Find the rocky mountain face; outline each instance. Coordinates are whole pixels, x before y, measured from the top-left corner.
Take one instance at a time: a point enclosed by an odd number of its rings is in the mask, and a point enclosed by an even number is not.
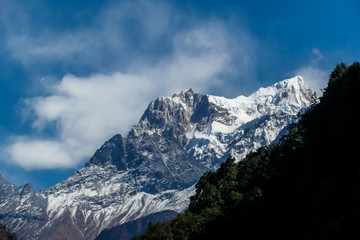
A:
[[[172,211],[164,210],[166,211],[159,212],[145,216],[146,217],[139,218],[133,221],[127,222],[125,223],[103,231],[97,236],[95,240],[99,240],[126,239],[131,240],[135,235],[140,233],[144,233],[149,222],[161,222],[169,220],[175,218],[178,213]]]
[[[161,97],[151,102],[138,123],[131,130],[125,139],[122,135],[115,135],[101,146],[84,166],[67,179],[46,190],[34,193],[30,184],[17,188],[0,177],[0,220],[18,234],[26,239],[93,239],[104,230],[154,214],[166,211],[180,212],[187,208],[190,196],[194,193],[194,185],[204,172],[216,169],[230,154],[240,160],[248,153],[262,146],[271,144],[285,127],[295,119],[298,112],[309,106],[312,93],[301,77],[295,77],[261,89],[248,97],[242,96],[232,99],[194,93],[191,89],[177,93],[170,97]]]

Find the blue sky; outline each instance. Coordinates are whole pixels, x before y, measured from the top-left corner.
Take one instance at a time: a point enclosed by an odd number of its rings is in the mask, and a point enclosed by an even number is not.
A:
[[[18,186],[31,181],[36,190],[47,188],[66,178],[83,165],[102,143],[116,133],[126,134],[130,127],[137,122],[150,100],[163,95],[168,96],[178,91],[190,88],[202,93],[225,96],[229,98],[249,94],[258,88],[301,74],[312,88],[317,91],[326,86],[326,80],[331,69],[339,62],[359,61],[360,51],[360,3],[356,1],[256,1],[139,1],[92,0],[82,1],[55,0],[15,1],[0,0],[0,136],[0,174]]]

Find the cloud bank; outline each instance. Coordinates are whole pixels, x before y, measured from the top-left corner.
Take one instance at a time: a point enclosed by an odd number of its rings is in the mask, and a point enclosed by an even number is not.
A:
[[[79,167],[102,143],[116,133],[126,134],[130,128],[140,117],[150,100],[163,95],[167,96],[184,89],[192,88],[205,93],[210,87],[222,86],[221,76],[230,72],[234,67],[235,54],[242,53],[236,56],[236,63],[242,74],[251,74],[245,70],[254,62],[254,50],[250,36],[245,32],[235,35],[224,22],[214,19],[189,22],[182,16],[174,13],[172,7],[165,3],[150,4],[144,1],[128,1],[103,9],[97,17],[94,26],[68,31],[42,31],[39,36],[34,36],[31,29],[25,29],[25,35],[13,31],[7,38],[7,46],[14,59],[18,59],[27,69],[35,68],[38,62],[46,60],[49,64],[56,63],[85,65],[96,69],[98,73],[89,74],[85,77],[67,74],[58,81],[46,83],[46,96],[39,96],[23,100],[25,105],[22,110],[27,113],[27,120],[31,122],[33,131],[38,132],[55,131],[52,137],[39,137],[32,135],[14,136],[10,144],[6,146],[5,151],[9,161],[26,169],[46,169]],[[127,25],[133,22],[134,34]],[[113,70],[119,65],[121,70]],[[110,60],[120,63],[114,64]]]

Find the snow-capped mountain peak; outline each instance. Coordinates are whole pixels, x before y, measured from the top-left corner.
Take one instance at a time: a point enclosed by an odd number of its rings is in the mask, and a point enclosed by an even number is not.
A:
[[[194,185],[204,172],[216,169],[230,154],[240,160],[248,153],[262,146],[271,144],[279,134],[294,118],[299,111],[309,106],[312,92],[301,77],[297,76],[260,89],[249,96],[242,96],[232,99],[197,93],[190,89],[176,93],[170,97],[160,97],[149,104],[138,124],[134,125],[127,136],[115,135],[100,147],[82,169],[80,169],[67,179],[46,190],[34,193],[30,184],[18,189],[0,177],[0,217],[11,228],[27,239],[48,239],[54,237],[73,239],[93,239],[104,229],[137,219],[155,213],[167,210],[180,212],[185,209],[194,190]],[[30,232],[34,234],[25,235]]]
[[[236,117],[235,126],[236,127],[255,119],[263,115],[267,115],[282,112],[292,115],[296,114],[300,108],[304,108],[310,104],[310,95],[312,94],[311,90],[300,76],[296,76],[296,77],[278,82],[271,86],[264,88],[260,88],[259,90],[247,97],[242,95],[233,99],[228,99],[223,97],[209,96],[209,101],[230,111]],[[233,129],[228,130],[232,131]]]

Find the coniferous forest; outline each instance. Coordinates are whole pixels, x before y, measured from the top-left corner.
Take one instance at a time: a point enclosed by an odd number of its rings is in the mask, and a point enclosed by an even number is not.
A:
[[[15,233],[13,233],[8,229],[4,225],[0,224],[0,240],[18,240],[18,239]]]
[[[235,239],[360,239],[360,122],[358,115],[360,99],[360,62],[349,65],[342,63],[337,65],[330,75],[328,85],[318,103],[313,105],[308,111],[299,117],[299,121],[291,126],[289,134],[283,137],[278,144],[262,148],[248,156],[237,164],[232,158],[228,158],[217,171],[205,173],[196,185],[196,193],[190,200],[188,210],[169,221],[162,223],[150,223],[144,235],[134,237],[139,239]]]

